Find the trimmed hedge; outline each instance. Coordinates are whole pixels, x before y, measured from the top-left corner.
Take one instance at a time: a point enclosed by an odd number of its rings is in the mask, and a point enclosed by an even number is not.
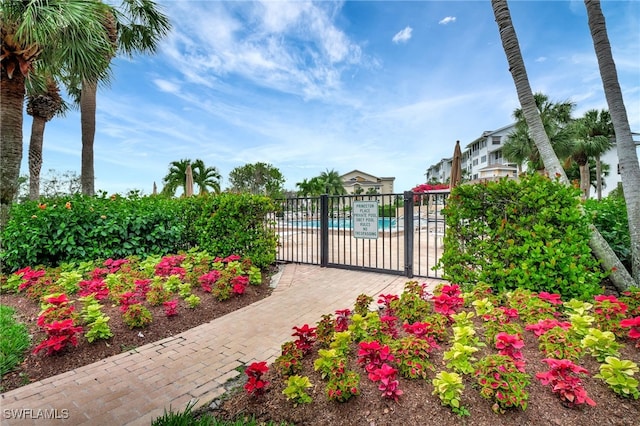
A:
[[[580,212],[579,190],[537,174],[525,177],[518,181],[505,179],[501,181],[459,186],[455,188],[444,211],[448,226],[445,237],[445,249],[438,266],[444,268],[444,277],[455,283],[471,286],[481,282],[487,283],[497,291],[513,290],[517,288],[558,293],[564,297],[585,299],[600,293],[600,283],[604,275],[588,244],[590,236],[588,216]]]

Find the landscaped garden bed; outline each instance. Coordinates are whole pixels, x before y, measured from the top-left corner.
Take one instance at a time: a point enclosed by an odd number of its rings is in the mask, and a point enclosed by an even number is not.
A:
[[[143,260],[134,257],[97,263],[89,262],[78,265],[53,268],[25,268],[3,279],[2,305],[15,309],[14,319],[26,325],[31,338],[30,346],[23,361],[2,377],[2,393],[45,378],[53,376],[182,332],[241,308],[267,296],[272,292],[269,283],[271,274],[253,267],[249,260],[233,256],[218,260],[202,252],[190,251],[181,255],[147,258]],[[57,331],[50,326],[57,323]]]
[[[591,302],[563,301],[556,295],[519,290],[499,295],[486,292],[487,287],[477,287],[473,293],[460,293],[456,286],[442,286],[434,297],[424,294],[421,286],[414,282],[408,284],[403,295],[379,295],[380,312],[368,312],[363,308],[370,300],[364,294],[347,309],[327,314],[317,324],[293,326],[291,341],[284,344],[281,356],[270,366],[258,363],[248,367],[245,387],[226,397],[218,409],[206,413],[227,420],[242,418],[307,425],[410,425],[427,424],[450,425],[637,425],[640,420],[640,408],[637,365],[640,361],[639,337],[640,291],[620,296],[597,296]],[[606,372],[615,372],[616,379]]]

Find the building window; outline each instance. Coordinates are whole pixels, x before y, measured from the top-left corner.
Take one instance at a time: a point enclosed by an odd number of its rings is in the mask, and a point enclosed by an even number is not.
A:
[[[473,174],[473,180],[477,180],[478,178],[478,174]]]
[[[486,155],[484,157],[483,155],[480,159],[480,163],[484,163],[482,164],[486,163],[487,160]]]
[[[477,166],[478,164],[478,159],[474,159],[473,162],[473,166]]]
[[[496,160],[500,160],[501,158],[501,151],[498,151],[494,153],[494,159]]]
[[[492,139],[492,145],[500,145],[501,141],[501,137],[499,136],[493,136]]]
[[[480,148],[485,148],[486,146],[486,140],[482,140],[484,141],[481,141],[480,146]]]

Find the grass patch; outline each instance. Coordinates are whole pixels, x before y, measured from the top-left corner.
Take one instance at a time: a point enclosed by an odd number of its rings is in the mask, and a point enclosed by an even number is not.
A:
[[[197,401],[190,401],[187,405],[184,411],[179,412],[175,412],[170,408],[168,412],[165,410],[163,416],[157,418],[152,421],[152,426],[286,426],[286,423],[260,422],[259,424],[253,417],[241,418],[234,421],[227,421],[219,420],[209,414],[204,414],[200,415],[192,410]]]
[[[23,324],[16,321],[14,317],[15,310],[7,306],[0,306],[0,330],[2,330],[2,339],[0,339],[0,375],[4,375],[12,370],[24,360],[25,352],[30,346],[30,338],[27,327]]]

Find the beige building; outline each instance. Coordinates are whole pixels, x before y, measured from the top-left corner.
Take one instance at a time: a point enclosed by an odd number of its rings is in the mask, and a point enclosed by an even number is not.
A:
[[[358,170],[354,170],[341,176],[342,181],[347,194],[381,194],[392,194],[394,191],[394,185],[395,177],[378,177]]]

